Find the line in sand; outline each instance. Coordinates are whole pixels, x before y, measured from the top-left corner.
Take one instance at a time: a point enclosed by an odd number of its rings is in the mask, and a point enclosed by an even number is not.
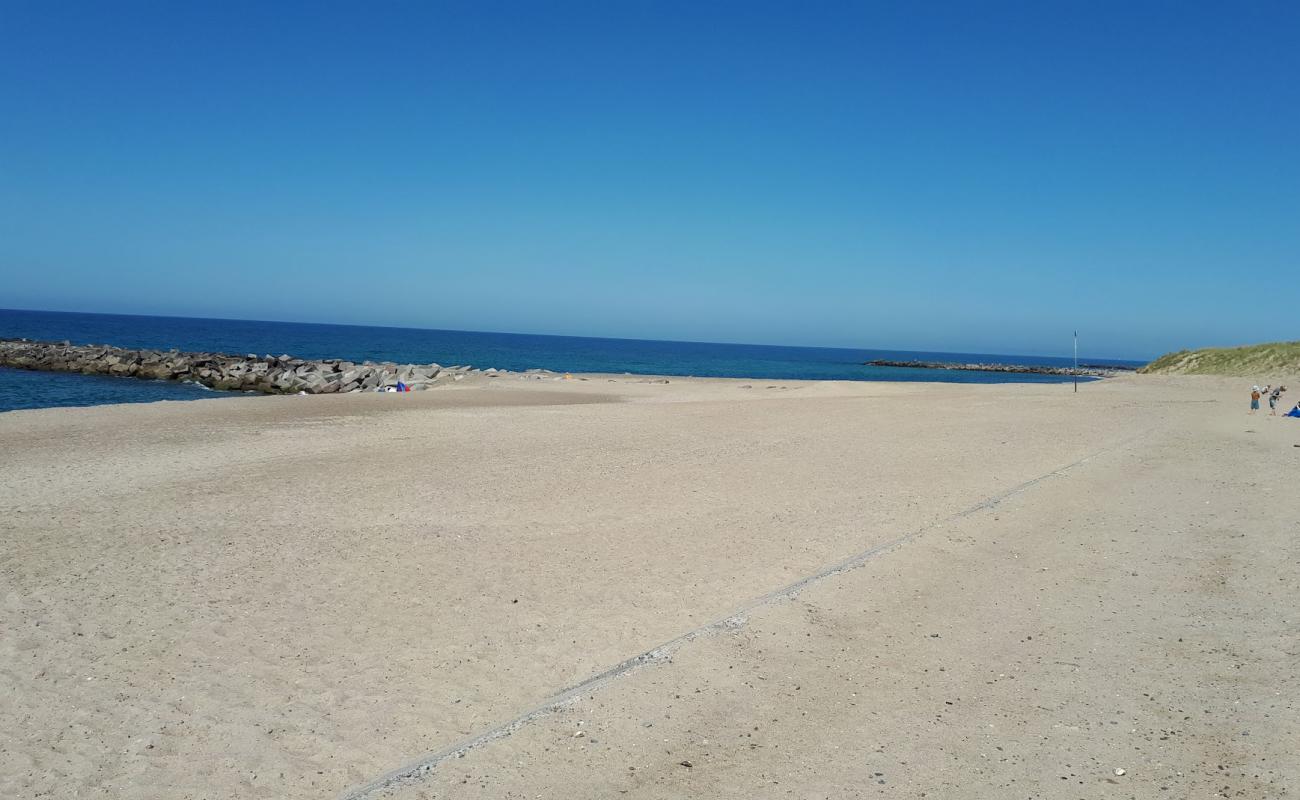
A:
[[[676,650],[695,639],[742,627],[746,621],[746,615],[762,607],[793,598],[804,588],[860,567],[877,556],[894,549],[941,525],[992,508],[1050,478],[1062,475],[1100,456],[1125,447],[1152,433],[1147,431],[1104,448],[989,497],[944,519],[932,522],[896,538],[872,547],[785,586],[750,600],[725,617],[698,627],[553,694],[544,702],[516,717],[440,751],[429,753],[412,762],[392,770],[363,785],[349,789],[339,796],[339,800],[366,800],[386,790],[418,782],[444,761],[460,757],[491,742],[508,736],[534,720],[550,715],[583,695],[633,671],[667,661]]]

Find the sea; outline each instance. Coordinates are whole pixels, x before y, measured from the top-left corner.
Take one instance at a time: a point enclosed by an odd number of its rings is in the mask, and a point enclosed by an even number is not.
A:
[[[953,382],[957,383],[1064,382],[1072,378],[1061,376],[899,368],[866,366],[863,362],[879,359],[1068,366],[1072,359],[1034,356],[732,344],[561,336],[303,323],[34,311],[0,309],[0,337],[162,349],[320,358],[469,365],[519,371],[536,368],[558,371],[775,379]],[[239,395],[211,390],[196,384],[0,368],[0,412],[34,408],[217,398]],[[1086,363],[1133,367],[1142,363],[1090,358]]]

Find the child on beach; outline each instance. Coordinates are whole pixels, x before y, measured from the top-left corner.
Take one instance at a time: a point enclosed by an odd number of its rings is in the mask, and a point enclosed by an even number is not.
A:
[[[1276,408],[1281,396],[1286,390],[1286,386],[1279,386],[1269,394],[1269,399],[1270,415],[1276,416]]]
[[[1249,413],[1253,415],[1260,408],[1259,403],[1261,395],[1260,386],[1256,385],[1252,387],[1251,396],[1250,409]]]

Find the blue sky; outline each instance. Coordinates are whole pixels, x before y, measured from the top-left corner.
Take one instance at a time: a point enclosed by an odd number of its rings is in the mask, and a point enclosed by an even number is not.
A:
[[[1300,5],[1289,3],[1086,2],[836,3],[60,3],[0,1],[0,307],[184,315],[694,340],[1045,354],[1066,353],[1073,328],[1093,356],[1143,357],[1179,347],[1300,338]]]

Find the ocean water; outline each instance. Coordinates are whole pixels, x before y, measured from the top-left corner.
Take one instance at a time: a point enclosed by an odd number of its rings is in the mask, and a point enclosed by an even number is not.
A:
[[[0,310],[0,338],[25,338],[89,344],[241,354],[289,354],[297,357],[472,365],[519,371],[535,367],[559,371],[683,375],[769,379],[809,379],[960,382],[965,383],[1029,382],[1066,382],[1068,377],[863,366],[863,362],[875,359],[948,361],[1069,366],[1071,359],[989,354],[947,353],[698,343],[315,324],[30,311]],[[221,397],[230,395],[189,384],[59,373],[36,373],[0,368],[0,411],[27,408]],[[1088,359],[1088,363],[1136,367],[1136,362]]]
[[[0,368],[0,412],[32,408],[97,405],[105,404],[200,399],[230,396],[238,396],[233,393],[217,392],[197,384],[167,381],[149,381],[136,379],[104,376],[85,376],[73,373],[39,372]]]

